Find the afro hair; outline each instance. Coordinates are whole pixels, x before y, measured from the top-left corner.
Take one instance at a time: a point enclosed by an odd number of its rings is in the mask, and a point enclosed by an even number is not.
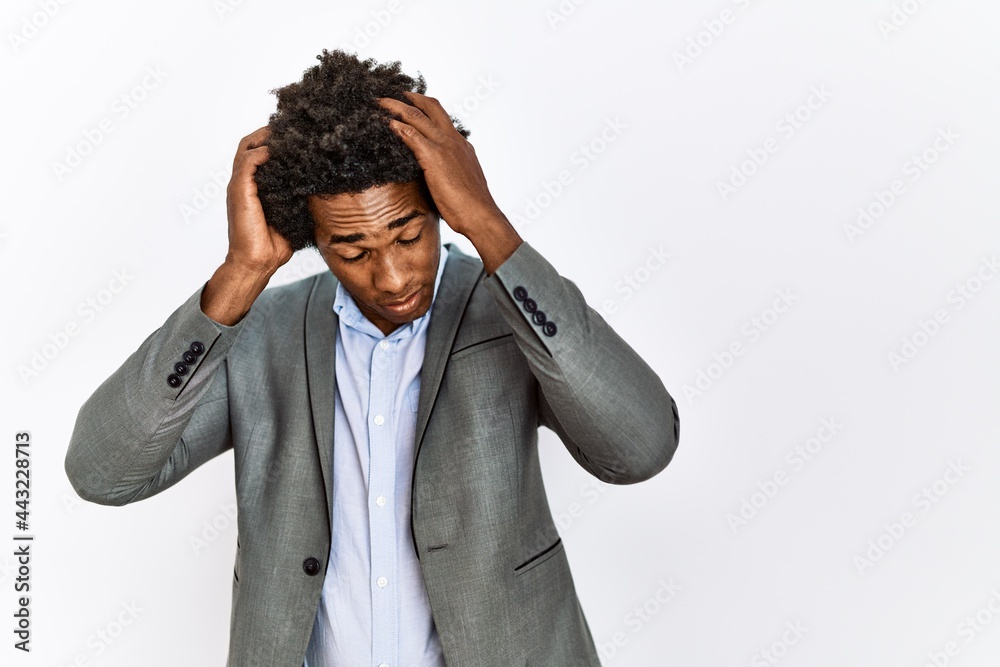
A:
[[[306,205],[310,195],[325,196],[358,192],[389,183],[417,182],[432,208],[434,203],[430,196],[420,167],[413,153],[389,126],[390,112],[377,103],[377,97],[388,97],[409,103],[405,90],[425,94],[427,84],[420,73],[414,78],[402,73],[400,61],[381,64],[370,58],[365,60],[339,49],[332,51],[325,50],[316,57],[321,63],[304,71],[302,80],[270,91],[277,96],[277,109],[269,118],[269,159],[257,167],[255,181],[267,223],[286,239],[294,250],[315,246],[314,223]],[[452,121],[463,138],[470,134],[455,117]]]

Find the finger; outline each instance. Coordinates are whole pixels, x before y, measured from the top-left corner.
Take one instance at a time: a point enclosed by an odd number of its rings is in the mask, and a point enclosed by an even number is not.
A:
[[[435,125],[434,121],[430,118],[421,110],[414,106],[392,98],[378,98],[378,102],[385,108],[397,117],[396,119],[415,128],[425,136],[432,137],[439,134],[439,128]]]
[[[255,167],[267,161],[269,157],[270,147],[267,145],[262,145],[257,147],[248,149],[241,154],[241,162],[244,167],[251,165]]]
[[[246,151],[261,145],[270,137],[271,131],[269,126],[263,126],[242,138],[239,143],[238,148],[233,163],[233,171],[235,172],[241,155]]]
[[[453,127],[453,123],[450,117],[441,104],[438,99],[411,91],[407,91],[403,93],[410,100],[412,104],[418,108],[438,126],[444,128]]]
[[[245,186],[248,182],[256,186],[256,184],[253,178],[258,166],[267,161],[269,157],[269,147],[265,145],[246,150],[240,153],[237,158],[235,163],[233,175],[233,181],[241,186]]]
[[[418,129],[413,126],[395,119],[389,119],[389,127],[396,133],[413,152],[419,163],[427,148],[428,140]]]

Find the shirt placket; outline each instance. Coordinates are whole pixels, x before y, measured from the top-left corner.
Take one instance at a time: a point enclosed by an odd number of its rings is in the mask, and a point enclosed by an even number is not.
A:
[[[396,367],[393,342],[382,338],[374,347],[371,359],[368,413],[369,448],[369,476],[368,499],[370,535],[372,614],[372,667],[397,667],[398,626],[397,621],[396,543],[394,510],[395,502],[395,448],[393,435],[396,431],[394,403]]]

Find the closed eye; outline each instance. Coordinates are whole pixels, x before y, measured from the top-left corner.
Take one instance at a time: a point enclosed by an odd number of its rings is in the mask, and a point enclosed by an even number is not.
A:
[[[403,245],[412,245],[419,241],[422,236],[422,232],[415,237],[411,239],[398,239],[397,242]],[[356,262],[363,258],[366,254],[364,252],[359,255],[354,257],[348,258],[343,258],[344,261],[349,263]]]

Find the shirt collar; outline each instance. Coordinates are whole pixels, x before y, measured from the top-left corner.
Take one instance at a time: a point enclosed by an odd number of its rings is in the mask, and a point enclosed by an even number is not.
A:
[[[442,244],[440,248],[440,256],[431,304],[426,313],[413,321],[401,326],[386,336],[361,312],[352,296],[338,280],[335,298],[332,306],[341,323],[377,338],[393,338],[410,336],[426,325],[429,319],[449,254],[449,249]]]

